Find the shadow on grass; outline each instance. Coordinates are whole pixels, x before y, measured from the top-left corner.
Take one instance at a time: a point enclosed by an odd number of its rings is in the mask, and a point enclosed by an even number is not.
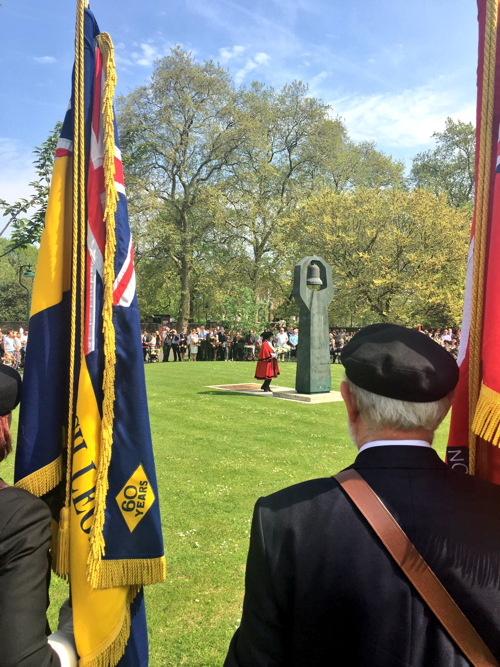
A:
[[[233,396],[237,395],[242,396],[242,395],[249,396],[260,396],[260,393],[256,393],[260,390],[255,390],[255,393],[245,392],[240,391],[236,390],[208,390],[204,391],[195,392],[199,395],[203,395],[226,396]]]

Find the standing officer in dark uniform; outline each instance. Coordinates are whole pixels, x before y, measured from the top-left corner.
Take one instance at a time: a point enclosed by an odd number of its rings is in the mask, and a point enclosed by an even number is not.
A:
[[[464,667],[470,663],[401,570],[335,478],[327,477],[298,484],[258,500],[253,516],[242,619],[230,645],[225,667],[320,667],[331,665],[346,667]],[[450,408],[459,373],[454,359],[441,346],[419,332],[388,324],[377,324],[362,329],[343,349],[342,360],[347,378],[340,387],[346,408],[350,435],[359,451],[352,466],[377,494],[497,659],[500,655],[500,488],[481,479],[452,471],[432,449],[433,434]]]
[[[226,346],[227,338],[224,327],[222,325],[217,333],[218,345],[216,360],[227,361]]]
[[[201,325],[200,329],[198,333],[199,342],[198,361],[206,361],[208,358],[208,331],[206,330],[204,325]]]
[[[168,362],[169,360],[170,353],[172,346],[172,334],[168,326],[163,333],[163,362]]]

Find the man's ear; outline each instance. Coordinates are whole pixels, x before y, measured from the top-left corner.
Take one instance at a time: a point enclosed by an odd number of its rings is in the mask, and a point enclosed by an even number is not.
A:
[[[355,400],[351,392],[349,385],[346,381],[342,381],[340,385],[340,392],[345,403],[349,421],[353,423],[356,421],[359,414]]]

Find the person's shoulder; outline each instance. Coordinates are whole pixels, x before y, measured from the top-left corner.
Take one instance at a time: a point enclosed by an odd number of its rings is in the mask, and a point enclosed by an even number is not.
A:
[[[300,504],[309,503],[315,505],[327,497],[330,498],[332,494],[336,495],[339,491],[338,483],[331,477],[307,480],[290,486],[275,492],[267,496],[260,498],[256,505],[266,508],[277,510]]]
[[[44,501],[23,489],[12,486],[8,486],[0,491],[0,529],[15,517],[19,521],[24,521],[23,516],[28,522],[33,523],[39,521],[45,522],[50,522],[51,514],[48,506]]]
[[[465,493],[477,498],[481,497],[489,499],[498,504],[500,509],[500,485],[491,482],[480,478],[474,475],[466,474],[460,471],[455,471],[451,468],[449,471],[449,478],[456,487],[461,489]]]

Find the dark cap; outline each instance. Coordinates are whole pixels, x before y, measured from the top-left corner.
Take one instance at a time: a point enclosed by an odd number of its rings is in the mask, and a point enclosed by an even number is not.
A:
[[[356,385],[373,393],[391,398],[413,402],[429,402],[438,400],[444,397],[454,389],[458,381],[459,371],[455,360],[450,353],[426,335],[418,331],[391,324],[380,323],[368,326],[359,331],[342,350],[341,359],[347,378]]]
[[[18,404],[20,400],[22,383],[20,374],[14,369],[1,363],[0,365],[0,416],[4,416],[11,412]]]
[[[267,340],[272,338],[272,332],[270,331],[263,331],[260,336],[262,340]]]

